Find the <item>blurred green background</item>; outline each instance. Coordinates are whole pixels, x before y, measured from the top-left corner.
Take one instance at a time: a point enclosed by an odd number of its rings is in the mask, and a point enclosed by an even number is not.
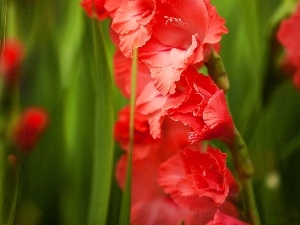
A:
[[[121,199],[121,193],[115,182],[113,168],[120,151],[112,139],[112,126],[118,111],[126,102],[114,85],[112,79],[112,57],[114,48],[109,38],[109,21],[102,21],[100,26],[85,15],[78,1],[42,0],[1,0],[1,25],[5,14],[5,5],[8,4],[7,13],[6,36],[16,38],[23,42],[26,50],[24,61],[22,65],[20,88],[20,103],[23,109],[29,106],[41,106],[48,110],[50,117],[50,124],[35,150],[23,163],[21,167],[15,222],[16,225],[50,225],[117,224]],[[281,51],[273,42],[277,20],[287,15],[289,1],[269,0],[262,1],[248,0],[212,0],[213,4],[217,7],[219,14],[225,18],[229,33],[223,37],[221,54],[230,79],[231,86],[228,95],[229,103],[234,120],[243,135],[248,146],[255,166],[254,182],[257,201],[263,225],[300,224],[300,92],[295,89],[289,79],[278,79],[281,75],[277,66]]]

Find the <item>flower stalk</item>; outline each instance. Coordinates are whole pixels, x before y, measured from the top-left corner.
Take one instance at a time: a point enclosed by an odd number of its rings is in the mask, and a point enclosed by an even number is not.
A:
[[[228,75],[227,73],[221,57],[216,51],[212,49],[211,52],[208,62],[206,64],[207,69],[209,74],[220,89],[224,90],[225,93],[229,90],[230,86]]]
[[[130,110],[129,133],[129,144],[128,157],[128,161],[126,169],[126,176],[125,187],[122,202],[121,209],[121,213],[119,223],[119,225],[125,225],[130,224],[130,214],[131,204],[132,172],[132,159],[134,144],[134,120],[135,116],[136,94],[136,86],[138,66],[138,51],[136,47],[133,52],[133,56],[131,72],[131,85],[130,106]]]
[[[245,217],[250,221],[252,225],[260,225],[260,220],[259,215],[256,204],[254,191],[253,188],[252,177],[254,173],[254,170],[250,155],[246,144],[243,138],[238,129],[234,125],[233,137],[227,144],[233,157],[235,169],[236,169],[238,177],[242,185],[242,194],[244,202],[245,210]],[[229,81],[227,73],[221,57],[218,53],[212,50],[210,57],[206,64],[209,73],[212,78],[219,88],[224,90],[224,92],[227,92],[229,88]]]
[[[242,194],[244,202],[245,210],[245,217],[250,221],[252,225],[260,225],[260,221],[259,214],[257,209],[253,187],[252,178],[254,170],[248,149],[240,133],[236,127],[234,129],[234,137],[231,143],[227,144],[230,150],[234,161],[234,165],[237,171],[238,176],[240,181],[242,185]]]

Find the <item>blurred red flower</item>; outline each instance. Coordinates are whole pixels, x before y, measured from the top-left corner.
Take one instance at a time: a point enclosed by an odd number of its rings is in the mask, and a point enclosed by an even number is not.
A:
[[[2,46],[2,51],[0,54],[0,73],[5,81],[7,85],[11,86],[15,85],[18,79],[18,71],[20,67],[22,60],[23,60],[24,52],[23,46],[19,41],[11,39],[7,39],[5,42],[5,45]]]
[[[14,141],[19,149],[24,153],[29,153],[34,147],[37,143],[42,133],[46,128],[48,124],[48,115],[44,109],[40,108],[28,108],[23,113],[19,119],[15,128],[14,139]]]
[[[293,72],[293,80],[295,85],[299,90],[300,88],[300,34],[300,4],[298,4],[296,11],[287,19],[283,20],[280,25],[277,35],[279,42],[284,46],[286,55],[284,64],[289,67],[290,67]]]
[[[80,4],[87,14],[87,15],[91,17],[95,17],[100,20],[102,20],[106,18],[108,18],[108,13],[104,7],[105,1],[106,0],[82,0]]]

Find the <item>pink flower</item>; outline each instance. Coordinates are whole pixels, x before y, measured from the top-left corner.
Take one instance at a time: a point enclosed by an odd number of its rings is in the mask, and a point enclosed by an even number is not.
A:
[[[187,143],[187,137],[185,141],[183,134],[187,132],[182,124],[169,120],[169,124],[165,128],[166,133],[173,131],[169,134],[163,136],[160,149],[157,151],[153,151],[148,156],[148,157],[141,160],[133,159],[132,176],[132,189],[131,224],[138,225],[154,225],[158,224],[171,225],[176,225],[185,220],[186,225],[203,225],[212,219],[218,207],[211,207],[205,208],[200,211],[192,211],[185,206],[181,206],[174,202],[170,195],[166,194],[162,188],[158,185],[157,181],[160,164],[173,155],[183,146]],[[116,170],[116,177],[119,184],[122,188],[124,185],[127,160],[127,156],[123,155],[118,162]],[[236,209],[230,202],[226,202],[221,205],[221,211],[235,216],[239,215]],[[178,129],[179,134],[176,133]]]
[[[201,143],[190,144],[188,137],[189,127],[165,117],[161,130],[161,138],[155,140],[151,137],[146,117],[137,112],[135,116],[135,135],[133,155],[132,180],[132,189],[131,224],[141,225],[139,224],[155,225],[157,224],[176,225],[183,221],[188,225],[205,224],[212,219],[219,205],[213,205],[209,204],[200,211],[193,211],[187,206],[177,204],[169,193],[165,193],[162,187],[157,183],[160,165],[174,156],[182,149],[187,147],[196,151],[201,147]],[[122,148],[128,149],[129,117],[129,108],[124,108],[119,114],[119,118],[115,127],[115,135]],[[127,156],[125,155],[119,160],[116,171],[116,177],[119,184],[122,188],[124,185],[127,160]],[[234,206],[229,202],[225,202],[220,206],[222,211],[235,216],[238,214]],[[228,175],[227,183],[233,183],[233,178]]]
[[[114,74],[115,82],[117,86],[125,97],[129,99],[130,98],[131,86],[131,71],[132,59],[128,58],[127,58],[117,49],[114,55],[113,61],[114,69]],[[149,83],[151,83],[151,80],[149,68],[143,63],[138,63],[138,71],[137,82],[136,86],[137,90],[136,91],[138,97],[140,94]]]
[[[220,138],[226,141],[232,138],[233,134],[233,121],[228,111],[223,91],[218,88],[214,83],[211,78],[198,73],[193,67],[189,67],[183,73],[180,81],[177,82],[177,87],[174,94],[170,95],[164,96],[156,89],[151,81],[149,74],[149,70],[144,63],[138,63],[137,90],[137,97],[136,101],[137,109],[141,114],[147,116],[150,127],[150,132],[153,138],[159,138],[161,134],[161,124],[166,115],[174,120],[179,121],[190,126],[193,129],[189,139],[194,142],[216,138]],[[129,97],[131,85],[130,79],[131,75],[131,59],[125,58],[118,50],[114,56],[115,75],[115,79],[123,94],[127,97]]]
[[[168,225],[179,225],[183,220],[185,225],[204,225],[212,219],[218,207],[205,208],[200,211],[192,211],[175,203],[169,195],[165,194],[162,188],[157,184],[158,170],[159,166],[164,157],[160,158],[158,153],[156,157],[148,158],[144,160],[134,161],[132,171],[132,190],[131,221],[131,225],[155,225],[159,224]],[[123,187],[125,179],[125,175],[127,160],[126,154],[119,159],[116,170],[116,175],[119,185]],[[231,202],[224,202],[221,207],[221,211],[233,216],[238,216],[237,210]],[[160,154],[164,155],[162,151]]]
[[[233,217],[226,215],[222,213],[218,210],[215,215],[213,220],[206,224],[207,225],[249,225],[249,224],[239,220]]]
[[[138,64],[136,91],[137,96],[136,103],[137,111],[143,115],[147,116],[150,127],[150,133],[155,139],[160,137],[161,133],[161,126],[165,112],[161,109],[165,103],[167,99],[166,97],[161,95],[155,88],[151,80],[149,68],[143,63]],[[119,50],[117,50],[114,57],[114,75],[116,84],[120,89],[123,94],[126,98],[129,98],[131,89],[131,66],[132,60],[123,56]]]
[[[182,221],[183,217],[182,213],[180,209],[163,191],[158,185],[156,181],[157,177],[157,170],[160,160],[156,158],[147,158],[147,160],[139,161],[134,161],[132,169],[132,194],[131,217],[131,224],[136,225],[148,225],[165,224],[167,225],[178,224]],[[122,187],[124,183],[127,160],[127,156],[123,156],[118,163],[116,171],[116,176],[119,184]]]
[[[151,82],[146,85],[144,89],[137,98],[136,102],[137,104],[137,108],[140,112],[148,117],[148,121],[150,126],[150,133],[153,137],[154,138],[159,138],[161,135],[161,127],[165,114],[166,114],[164,110],[162,110],[163,107],[166,102],[167,98],[163,96],[154,88],[153,83],[152,84]]]
[[[216,138],[219,138],[226,142],[231,140],[233,136],[233,122],[227,107],[224,92],[218,88],[210,77],[199,74],[194,68],[189,67],[182,75],[181,81],[177,82],[177,87],[174,95],[168,95],[167,101],[163,108],[166,110],[169,117],[174,120],[179,121],[190,126],[194,130],[190,135],[190,140],[194,142]]]
[[[178,0],[163,0],[161,5],[157,5],[157,12],[155,18],[155,22],[153,26],[151,39],[140,50],[142,60],[149,66],[154,83],[156,88],[164,95],[168,93],[175,94],[175,82],[179,80],[182,72],[190,65],[197,64],[209,57],[211,49],[211,45],[219,42],[223,33],[228,33],[224,25],[224,20],[217,13],[215,7],[212,6],[209,0],[188,0],[183,3]]]
[[[152,225],[161,224],[172,225],[179,224],[183,218],[183,214],[178,206],[174,203],[170,197],[163,193],[163,191],[158,185],[156,181],[157,177],[157,169],[160,162],[152,158],[148,158],[147,160],[133,162],[132,179],[132,195],[131,218],[131,224],[136,225]],[[118,163],[116,171],[116,176],[119,184],[123,187],[124,181],[127,161],[127,157],[123,156]]]
[[[112,18],[112,23],[111,27],[119,36],[120,43],[119,47],[123,54],[127,57],[131,57],[133,49],[143,46],[151,37],[152,31],[153,19],[155,14],[156,6],[156,0],[135,0],[133,1],[123,1],[120,5],[116,10],[114,15]]]
[[[186,207],[193,211],[201,210],[205,208],[213,208],[224,203],[229,193],[230,186],[234,186],[232,176],[225,163],[226,155],[217,149],[210,146],[208,146],[207,151],[203,152],[187,148],[175,155],[160,166],[158,182],[163,188],[166,193],[169,194],[178,205]]]
[[[285,63],[292,67],[295,72],[294,73],[294,83],[296,87],[300,89],[300,81],[299,83],[300,77],[300,38],[299,40],[300,32],[300,4],[298,4],[298,6],[295,12],[287,19],[282,21],[277,34],[277,37],[280,43],[284,46],[286,55]]]
[[[131,218],[131,224],[142,225],[140,224],[154,225],[158,224],[175,225],[180,223],[186,216],[190,221],[195,214],[177,206],[169,196],[164,193],[162,189],[157,183],[158,168],[161,163],[175,154],[182,147],[189,145],[187,131],[190,129],[180,123],[169,120],[165,120],[163,124],[162,138],[155,142],[160,144],[148,151],[147,157],[136,157],[136,155],[154,145],[154,142],[149,140],[150,133],[146,134],[146,129],[144,130],[143,135],[136,135],[137,140],[135,140],[132,173],[132,195]],[[121,157],[118,163],[116,171],[116,177],[118,182],[121,187],[124,185],[127,160],[127,156],[125,155]],[[140,148],[137,148],[139,143],[143,143]],[[145,127],[138,125],[141,123],[136,123],[138,127]]]
[[[138,225],[154,225],[158,224],[171,225],[176,225],[184,221],[186,225],[203,225],[212,219],[218,207],[223,212],[232,216],[238,216],[237,210],[232,203],[226,201],[219,207],[215,205],[213,206],[208,205],[200,210],[191,210],[186,206],[177,204],[169,194],[164,192],[164,191],[159,185],[157,181],[159,174],[159,166],[166,160],[173,156],[178,150],[188,146],[194,149],[199,149],[199,145],[195,145],[191,146],[188,142],[187,135],[187,127],[177,122],[170,120],[165,120],[163,126],[162,140],[159,150],[153,151],[145,158],[138,160],[134,158],[132,170],[132,191],[131,220],[131,224]],[[116,177],[119,184],[122,188],[124,185],[127,160],[127,156],[123,155],[117,164],[116,173]]]
[[[24,50],[22,45],[19,41],[10,39],[8,39],[5,44],[4,48],[2,52],[0,52],[0,73],[3,77],[5,81],[8,85],[13,86],[15,85],[19,77],[18,76],[18,71],[24,56]]]
[[[48,116],[44,109],[40,108],[28,108],[21,116],[16,126],[14,136],[14,141],[20,150],[21,151],[25,153],[29,153],[37,143],[41,135],[46,128],[48,124]]]

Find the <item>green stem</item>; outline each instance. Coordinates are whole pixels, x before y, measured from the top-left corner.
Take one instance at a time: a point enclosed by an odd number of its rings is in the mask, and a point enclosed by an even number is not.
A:
[[[235,167],[240,181],[242,185],[242,192],[246,209],[246,218],[250,221],[252,225],[260,225],[260,220],[259,215],[256,204],[254,191],[253,189],[252,176],[254,172],[253,166],[251,160],[247,147],[241,135],[235,126],[234,131],[235,136],[232,141],[232,142],[228,144],[230,150],[233,157]]]
[[[249,178],[247,179],[242,180],[242,182],[244,190],[243,189],[244,195],[244,199],[246,207],[246,216],[250,221],[252,225],[261,225],[259,215],[257,208],[254,191],[253,188],[253,183],[251,178]]]
[[[136,47],[133,54],[133,55],[131,75],[131,85],[130,106],[130,112],[129,133],[129,146],[126,171],[126,180],[122,202],[121,209],[121,213],[119,223],[119,225],[128,225],[130,224],[130,220],[131,198],[131,191],[132,169],[132,158],[134,142],[134,122],[136,94],[136,87],[137,73],[138,51]]]
[[[253,189],[252,178],[254,171],[250,156],[246,145],[244,140],[240,133],[236,127],[234,127],[234,137],[228,145],[229,148],[233,157],[234,163],[237,173],[242,185],[242,189],[246,214],[246,218],[250,221],[252,225],[259,225],[260,223],[259,215],[256,204],[255,199],[255,195]],[[206,65],[209,73],[212,78],[219,88],[224,90],[224,92],[227,92],[229,88],[229,81],[227,73],[223,63],[222,59],[219,54],[212,49],[210,57]]]
[[[247,147],[241,135],[235,126],[234,131],[234,138],[230,144],[228,145],[231,151],[234,161],[235,167],[240,178],[246,179],[251,178],[254,172],[253,166],[250,157]]]
[[[207,63],[206,62],[206,66],[208,70],[208,72],[211,77],[220,89],[223,89],[225,93],[226,92],[229,90],[230,85],[228,76],[222,60],[220,56],[216,51],[212,49],[211,52],[211,54]]]

